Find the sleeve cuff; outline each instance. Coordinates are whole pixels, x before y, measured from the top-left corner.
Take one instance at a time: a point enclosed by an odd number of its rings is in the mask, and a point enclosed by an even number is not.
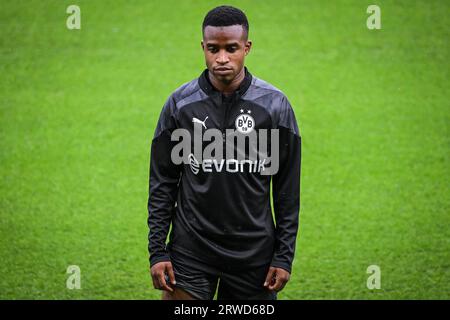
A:
[[[152,267],[156,264],[160,262],[166,261],[170,261],[170,258],[168,254],[160,254],[162,255],[155,256],[151,256],[149,260],[150,262],[150,267]]]
[[[270,266],[273,267],[280,268],[285,270],[291,274],[291,265],[278,261],[273,260]]]

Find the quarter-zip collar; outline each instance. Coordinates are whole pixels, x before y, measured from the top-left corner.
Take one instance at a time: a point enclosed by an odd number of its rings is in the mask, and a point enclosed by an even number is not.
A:
[[[199,78],[199,86],[205,93],[213,98],[219,96],[217,97],[221,97],[221,93],[212,85],[208,77],[208,69],[205,69],[202,73]],[[252,76],[246,67],[244,65],[245,75],[243,80],[240,84],[238,88],[232,95],[234,99],[233,100],[237,99],[244,95],[248,89],[252,81]]]

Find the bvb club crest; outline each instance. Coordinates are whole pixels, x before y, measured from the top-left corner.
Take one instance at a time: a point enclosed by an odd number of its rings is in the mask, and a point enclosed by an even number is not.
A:
[[[237,129],[240,133],[247,134],[253,131],[254,130],[255,122],[253,118],[250,114],[251,114],[251,110],[247,110],[246,114],[242,108],[240,111],[242,113],[236,118],[235,123],[236,131]]]

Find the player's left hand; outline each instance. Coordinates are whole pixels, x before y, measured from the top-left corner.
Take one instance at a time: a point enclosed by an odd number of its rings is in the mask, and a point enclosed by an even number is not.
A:
[[[277,292],[282,290],[290,278],[290,273],[287,271],[281,268],[274,267],[270,267],[269,271],[268,271],[264,285],[264,287],[268,288],[269,290],[273,290]]]

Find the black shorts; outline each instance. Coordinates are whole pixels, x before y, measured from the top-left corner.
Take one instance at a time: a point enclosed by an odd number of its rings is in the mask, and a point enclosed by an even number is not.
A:
[[[184,252],[180,250],[170,250],[169,252],[171,261],[174,271],[176,282],[176,287],[181,288],[195,298],[203,300],[213,300],[217,289],[217,300],[276,300],[277,296],[276,292],[267,289],[263,286],[270,264],[254,268],[232,268],[225,264],[220,267],[207,264],[190,252]]]

